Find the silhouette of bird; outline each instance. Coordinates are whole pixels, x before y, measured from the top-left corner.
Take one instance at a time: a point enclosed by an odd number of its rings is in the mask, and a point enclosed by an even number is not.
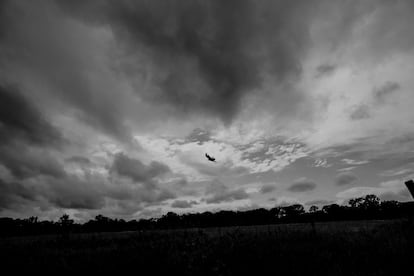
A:
[[[210,156],[206,153],[205,155],[208,160],[212,162],[216,162],[214,157]]]

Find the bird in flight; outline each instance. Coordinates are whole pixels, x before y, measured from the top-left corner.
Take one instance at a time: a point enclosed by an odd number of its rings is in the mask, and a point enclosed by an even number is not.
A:
[[[216,162],[214,157],[210,156],[206,153],[205,155],[208,160],[212,162]]]

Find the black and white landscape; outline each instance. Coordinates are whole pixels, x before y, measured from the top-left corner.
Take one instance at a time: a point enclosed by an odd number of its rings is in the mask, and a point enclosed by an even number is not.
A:
[[[49,267],[51,271],[82,271],[88,261],[104,264],[102,271],[133,266],[138,250],[145,268],[162,263],[154,272],[180,272],[185,275],[231,275],[249,272],[265,273],[280,256],[280,271],[294,275],[390,275],[409,265],[407,250],[413,246],[413,198],[404,183],[414,177],[414,0],[109,0],[0,0],[0,212],[1,244],[7,249],[0,258],[16,265],[23,259],[17,258],[32,244],[40,243],[32,253],[39,259],[21,257],[41,269],[50,257],[59,260]],[[295,254],[301,259],[316,256],[305,262],[311,268],[290,266]],[[31,241],[10,237],[46,234]],[[96,237],[94,232],[134,231]],[[372,271],[361,260],[378,264]],[[262,263],[262,269],[253,270],[253,263]],[[335,254],[342,241],[345,249]],[[62,256],[51,253],[60,248]],[[96,246],[103,249],[89,253]]]

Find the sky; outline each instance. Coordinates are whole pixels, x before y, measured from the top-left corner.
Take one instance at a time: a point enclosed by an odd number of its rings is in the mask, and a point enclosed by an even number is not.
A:
[[[410,0],[347,0],[299,0],[295,1],[211,0],[132,1],[0,0],[0,216],[19,217],[37,216],[42,219],[55,219],[65,213],[82,222],[100,214],[114,218],[135,219],[158,217],[170,211],[178,213],[269,208],[299,203],[307,208],[313,205],[346,204],[349,199],[375,193],[383,200],[413,201],[403,182],[414,177],[414,35],[414,2]],[[216,162],[207,161],[205,152],[216,158]]]

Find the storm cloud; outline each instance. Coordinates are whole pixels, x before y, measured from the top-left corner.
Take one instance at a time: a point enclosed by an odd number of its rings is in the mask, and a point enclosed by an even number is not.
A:
[[[340,186],[347,185],[351,184],[357,181],[358,179],[358,178],[354,173],[350,172],[340,172],[335,178],[335,183]]]
[[[132,59],[143,60],[138,53],[144,51],[151,57],[150,64],[158,69],[157,77],[150,73],[154,87],[149,91],[140,91],[140,96],[147,100],[180,108],[184,111],[202,111],[216,115],[225,122],[230,122],[239,110],[244,95],[260,87],[264,76],[270,74],[279,82],[283,82],[287,77],[298,75],[301,71],[300,60],[309,42],[307,18],[312,10],[310,1],[297,1],[290,3],[283,1],[214,1],[99,1],[59,1],[64,11],[91,24],[109,26],[116,36],[126,42]]]
[[[48,122],[35,105],[21,94],[18,89],[10,86],[0,86],[0,164],[7,168],[13,175],[19,178],[24,178],[41,174],[57,177],[64,176],[65,174],[63,169],[59,162],[49,152],[48,148],[59,148],[64,144],[64,140],[61,135],[60,131],[54,126]]]
[[[264,185],[260,188],[260,192],[263,194],[265,194],[273,192],[276,188],[277,187],[273,184],[274,185],[270,184],[266,184]]]
[[[213,204],[226,202],[230,202],[238,200],[247,199],[249,196],[246,191],[242,188],[237,188],[233,189],[228,187],[222,183],[218,181],[214,181],[206,190],[206,195],[208,196],[204,199],[206,203]]]
[[[387,99],[389,97],[395,92],[399,90],[401,88],[399,84],[395,82],[388,81],[383,85],[377,88],[375,88],[373,92],[375,101],[380,104],[385,102]]]
[[[2,193],[0,200],[0,208],[11,210],[16,209],[25,209],[31,206],[41,207],[42,209],[47,210],[53,207],[75,209],[98,209],[104,207],[105,187],[91,179],[88,181],[83,180],[75,176],[66,176],[62,178],[41,178],[30,181],[10,181],[0,180],[0,189]]]
[[[350,115],[350,119],[353,120],[362,120],[367,119],[371,117],[370,112],[370,108],[368,105],[364,104],[360,104],[360,105],[354,107]]]
[[[49,123],[32,102],[21,94],[18,89],[12,86],[8,86],[0,84],[0,141],[2,144],[7,143],[11,143],[17,140],[22,140],[26,143],[37,145],[55,145],[62,141],[61,133],[53,126]]]
[[[31,202],[35,200],[36,196],[35,192],[30,189],[25,187],[17,182],[11,182],[5,181],[0,178],[0,211],[14,208],[18,208],[22,206],[27,202]]]
[[[413,1],[269,0],[198,0],[138,1],[84,0],[0,1],[0,215],[16,216],[45,214],[48,218],[67,210],[84,219],[95,213],[132,217],[152,213],[162,214],[172,208],[217,208],[217,204],[236,206],[250,201],[258,206],[273,193],[276,186],[261,183],[287,183],[291,185],[278,191],[278,203],[299,201],[289,195],[296,192],[305,203],[315,198],[329,202],[336,199],[337,185],[350,185],[357,181],[353,171],[369,186],[395,176],[411,177],[409,167],[413,158],[412,120],[413,84],[411,73],[414,69]],[[384,198],[408,199],[402,187],[391,191],[384,187],[377,187]],[[215,157],[216,163],[205,160],[205,152]],[[305,178],[296,179],[304,174],[319,182]],[[319,160],[309,167],[307,160]]]
[[[153,185],[152,182],[154,178],[158,177],[170,172],[170,168],[164,164],[154,161],[147,165],[143,164],[140,160],[129,157],[122,153],[120,153],[115,156],[111,171],[116,172],[118,175],[127,177],[131,179],[136,182],[144,183],[147,185]]]
[[[294,182],[288,189],[288,191],[297,193],[311,191],[315,189],[317,185],[316,184],[314,181],[303,177],[296,180]]]
[[[60,12],[53,1],[44,1],[35,3],[30,1],[17,2],[13,1],[3,1],[3,7],[0,11],[4,23],[1,27],[0,46],[0,82],[17,83],[31,89],[25,93],[36,99],[39,105],[46,108],[50,111],[54,109],[51,103],[61,107],[68,114],[72,113],[79,120],[105,133],[125,141],[128,135],[128,129],[124,124],[121,106],[123,92],[115,82],[116,77],[111,70],[106,69],[110,62],[105,58],[107,41],[107,37],[82,26],[74,21],[68,20],[65,15]],[[117,90],[117,97],[110,96]]]
[[[332,74],[335,71],[336,67],[335,65],[331,64],[320,64],[316,69],[316,77],[321,77]]]

